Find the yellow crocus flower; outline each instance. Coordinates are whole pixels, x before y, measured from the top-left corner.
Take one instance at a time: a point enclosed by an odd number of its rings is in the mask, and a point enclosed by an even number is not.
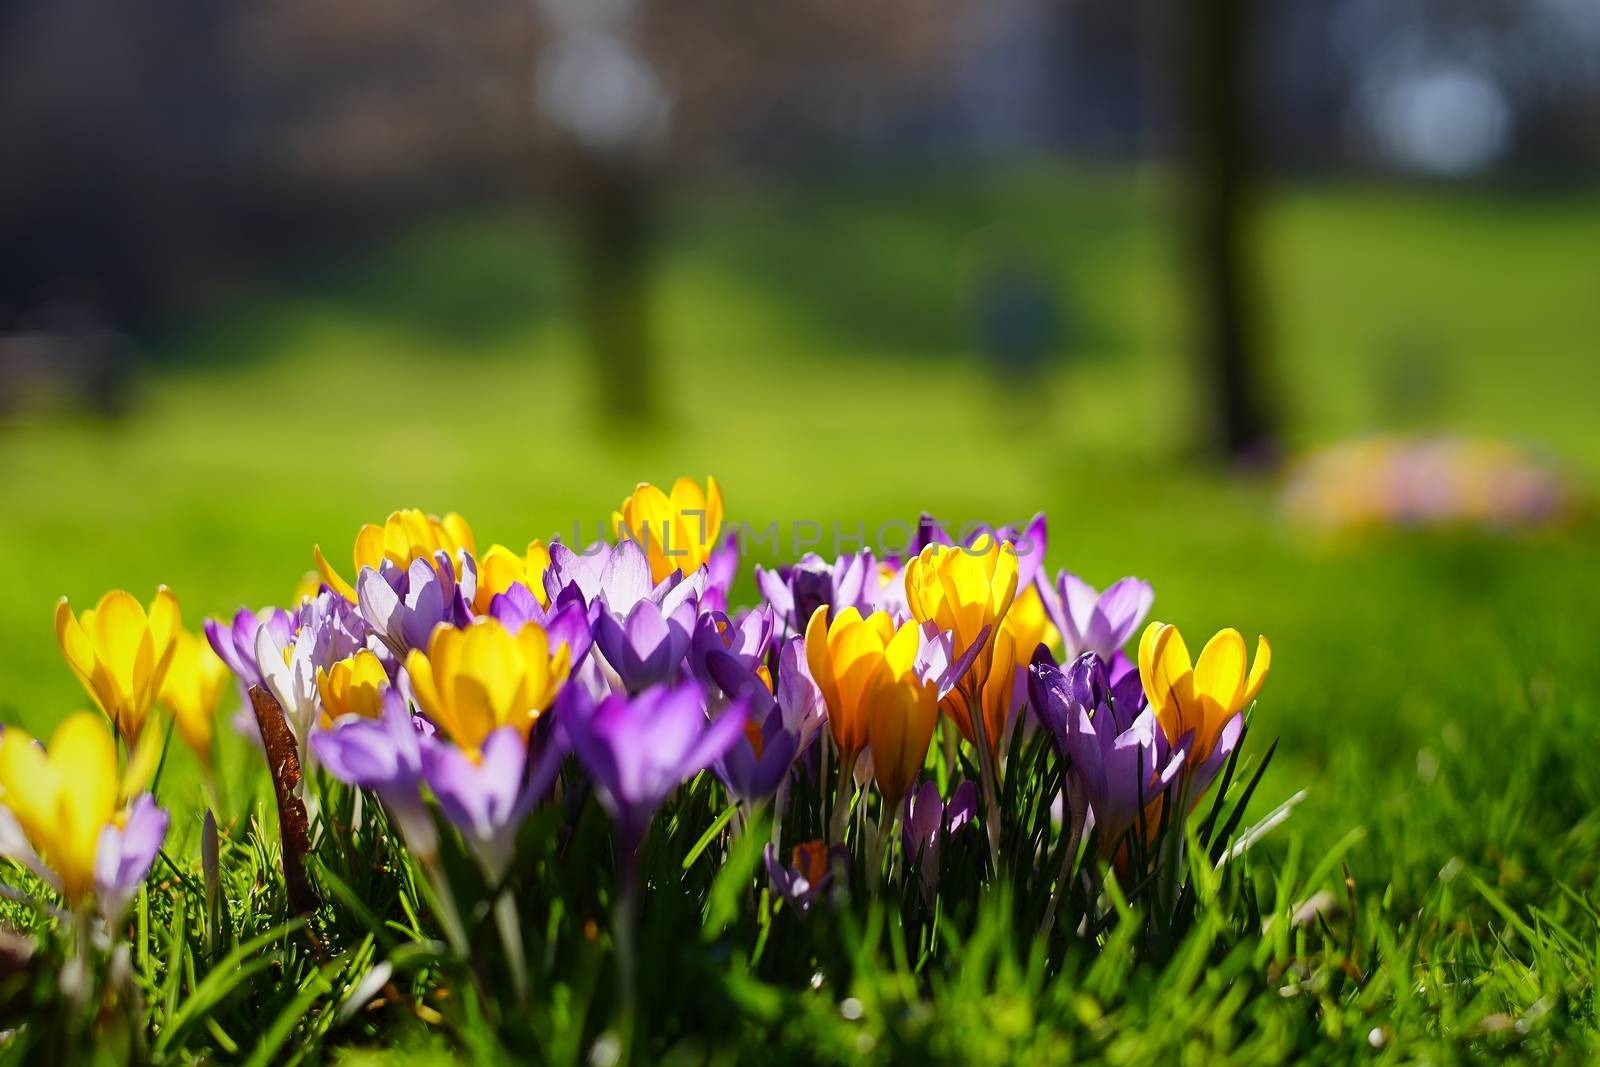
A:
[[[811,673],[822,694],[828,711],[828,726],[847,772],[853,767],[856,758],[868,743],[868,723],[878,688],[884,684],[883,663],[887,646],[897,636],[893,622],[886,612],[876,612],[863,619],[856,607],[847,608],[830,621],[828,605],[821,605],[813,614],[806,628],[805,650]]]
[[[971,694],[977,693],[990,675],[993,650],[1000,625],[1016,597],[1018,580],[1017,556],[1010,543],[988,539],[988,551],[932,544],[905,565],[905,595],[913,618],[920,622],[933,622],[939,630],[952,633],[954,659],[960,659],[988,627],[987,639],[961,686]]]
[[[485,739],[500,726],[515,726],[525,737],[537,718],[550,706],[570,672],[570,652],[563,642],[552,654],[544,629],[530,622],[514,635],[495,618],[479,619],[463,629],[440,626],[431,637],[426,654],[419,650],[410,651],[405,663],[415,696],[425,714],[469,756],[476,758]]]
[[[366,524],[358,531],[353,552],[356,573],[367,567],[377,569],[385,559],[403,568],[418,558],[431,556],[442,548],[454,561],[458,579],[461,573],[457,552],[464,549],[470,554],[475,554],[475,543],[470,526],[461,515],[451,512],[441,519],[416,509],[406,509],[391,513],[383,525]],[[357,599],[355,588],[333,569],[318,546],[314,546],[314,556],[318,570],[326,584],[354,603]]]
[[[65,596],[58,604],[55,617],[56,634],[67,663],[130,748],[142,734],[149,711],[161,690],[181,629],[180,606],[171,591],[162,585],[147,610],[128,592],[117,590],[105,594],[95,607],[74,615]]]
[[[1204,647],[1198,661],[1191,664],[1190,654],[1177,627],[1152,621],[1142,634],[1138,652],[1138,664],[1145,693],[1169,741],[1175,744],[1192,731],[1194,735],[1187,761],[1193,767],[1208,758],[1224,725],[1254,700],[1269,673],[1272,649],[1264,636],[1259,637],[1254,660],[1247,671],[1246,640],[1232,627],[1219,631]]]
[[[78,712],[64,719],[56,728],[46,750],[39,747],[31,736],[16,727],[8,727],[0,737],[0,801],[11,811],[38,856],[59,879],[64,897],[76,905],[94,888],[95,860],[102,830],[116,820],[121,802],[117,754],[111,735],[92,712]]]
[[[212,760],[212,739],[215,713],[230,676],[228,666],[213,650],[208,642],[181,628],[177,634],[172,659],[159,695],[159,702],[172,712],[180,738],[209,766]]]
[[[525,555],[520,555],[500,544],[492,545],[478,560],[477,586],[473,606],[474,612],[481,615],[488,612],[494,597],[504,593],[514,584],[525,584],[542,607],[548,607],[549,601],[542,578],[550,563],[550,554],[546,543],[537,539],[530,542]]]
[[[991,751],[998,752],[1005,740],[1006,725],[1020,705],[1019,673],[1026,669],[1039,645],[1056,646],[1061,635],[1049,621],[1036,588],[1031,585],[1017,595],[1001,623],[994,640],[988,677],[983,683],[980,696],[983,712],[986,738]],[[947,694],[944,708],[965,740],[976,745],[970,714],[971,695],[962,687]]]
[[[317,667],[316,680],[323,710],[323,727],[331,727],[335,720],[351,715],[374,719],[381,716],[384,692],[389,688],[388,675],[379,657],[371,651],[361,650],[353,656],[337,662],[328,668]]]
[[[723,520],[723,500],[720,488],[714,477],[708,477],[704,492],[694,480],[684,477],[675,482],[669,494],[652,484],[641,482],[613,516],[613,536],[619,539],[630,538],[638,542],[645,551],[650,563],[653,582],[659,583],[677,570],[689,575],[706,563],[716,544]]]
[[[863,619],[856,608],[847,608],[830,622],[826,604],[816,609],[806,628],[807,663],[827,705],[829,727],[842,759],[842,773],[848,775],[864,748],[872,751],[873,774],[886,801],[892,806],[899,802],[921,768],[937,721],[939,705],[936,681],[922,681],[914,667],[920,644],[920,626],[908,620],[896,628],[889,614],[879,611]]]

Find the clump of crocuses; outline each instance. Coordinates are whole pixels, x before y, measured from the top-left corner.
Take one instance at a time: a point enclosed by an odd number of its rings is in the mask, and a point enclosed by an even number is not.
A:
[[[583,827],[602,827],[613,863],[579,873],[610,906],[626,1004],[633,992],[633,926],[649,885],[640,864],[658,826],[696,844],[673,872],[748,856],[747,904],[770,921],[817,923],[862,897],[907,909],[908,922],[939,914],[945,894],[1014,879],[1047,891],[1046,930],[1065,900],[1079,900],[1088,921],[1103,921],[1103,878],[1126,878],[1122,893],[1182,881],[1185,822],[1213,792],[1230,796],[1249,710],[1269,672],[1272,650],[1261,638],[1252,659],[1236,630],[1221,630],[1193,661],[1176,627],[1151,622],[1129,654],[1155,596],[1149,583],[1128,576],[1100,591],[1075,572],[1046,570],[1047,527],[1042,513],[1023,526],[976,524],[954,536],[924,515],[907,545],[754,567],[757,603],[732,606],[739,538],[725,529],[721,486],[681,478],[667,491],[642,482],[615,510],[610,541],[578,546],[558,539],[482,549],[464,517],[406,510],[360,528],[344,574],[315,548],[316,571],[291,603],[205,620],[204,641],[182,629],[176,597],[163,588],[148,605],[121,591],[76,614],[63,600],[55,624],[68,663],[103,714],[70,716],[43,747],[14,727],[0,736],[0,849],[35,875],[67,916],[116,922],[150,871],[170,821],[145,786],[163,756],[160,717],[169,711],[210,776],[226,671],[252,699],[251,733],[263,747],[284,813],[299,805],[310,843],[338,829],[328,789],[381,810],[396,854],[415,867],[450,956],[482,974],[489,915],[518,1001],[531,996],[528,940],[551,927],[551,914],[526,915],[516,887],[528,877],[527,836],[544,834],[557,855]],[[285,831],[283,864],[302,863]],[[477,878],[463,901],[460,867]]]

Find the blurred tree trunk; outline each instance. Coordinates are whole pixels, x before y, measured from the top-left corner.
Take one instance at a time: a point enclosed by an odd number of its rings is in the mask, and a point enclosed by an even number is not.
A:
[[[1185,189],[1184,241],[1197,349],[1209,383],[1210,445],[1229,459],[1269,459],[1275,450],[1276,428],[1262,379],[1262,353],[1258,334],[1260,298],[1250,260],[1256,177],[1248,76],[1253,0],[1175,0],[1167,9],[1176,13],[1175,38],[1179,76],[1174,80]]]
[[[597,393],[602,415],[614,418],[648,417],[655,410],[654,349],[650,302],[650,201],[646,181],[635,165],[592,153],[580,152],[576,178],[579,301],[582,326],[594,369]]]

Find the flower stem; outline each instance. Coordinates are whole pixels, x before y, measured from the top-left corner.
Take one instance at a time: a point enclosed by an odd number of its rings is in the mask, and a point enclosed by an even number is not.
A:
[[[625,844],[625,856],[620,874],[620,889],[617,905],[615,940],[622,1014],[620,1039],[622,1051],[620,1062],[629,1062],[637,1008],[636,971],[637,967],[636,942],[639,903],[637,885],[637,846]]]
[[[1040,939],[1047,939],[1052,930],[1060,903],[1070,882],[1085,823],[1087,806],[1082,787],[1075,776],[1068,779],[1066,804],[1069,822],[1067,846],[1063,854],[1060,872],[1041,924],[1039,933]]]
[[[876,895],[881,887],[883,862],[885,847],[896,819],[897,804],[890,804],[886,799],[880,807],[877,829],[868,844],[867,861],[868,888],[871,894]]]
[[[830,846],[842,844],[844,835],[845,825],[849,815],[854,792],[853,759],[848,759],[842,754],[840,762],[836,798],[829,826],[828,842]]]
[[[984,822],[990,853],[992,876],[998,877],[1000,872],[999,853],[999,838],[1000,830],[996,775],[994,765],[994,755],[989,746],[987,735],[987,726],[983,715],[982,692],[980,685],[977,692],[968,694],[967,703],[978,759],[985,810]]]
[[[426,877],[433,891],[436,916],[443,927],[447,943],[458,958],[464,961],[470,957],[470,944],[449,882],[436,857],[429,857],[422,861]]]
[[[771,833],[771,842],[774,852],[781,854],[782,846],[782,832],[783,820],[789,797],[789,782],[787,778],[780,784],[774,800],[774,809]]]
[[[499,935],[506,953],[512,981],[515,1003],[520,1007],[526,1006],[528,977],[525,953],[521,935],[520,920],[515,898],[510,892],[503,890],[496,898],[494,912]]]

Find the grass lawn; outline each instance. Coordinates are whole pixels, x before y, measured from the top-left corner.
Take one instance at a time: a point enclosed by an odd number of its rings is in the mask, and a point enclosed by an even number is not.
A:
[[[109,587],[174,587],[188,620],[286,599],[318,542],[344,567],[356,526],[405,505],[466,513],[483,545],[596,527],[636,481],[715,473],[734,516],[752,522],[884,523],[928,510],[955,521],[1051,515],[1050,560],[1101,584],[1131,572],[1155,584],[1156,616],[1202,635],[1227,624],[1272,638],[1276,661],[1251,740],[1282,739],[1256,803],[1264,810],[1300,787],[1310,796],[1260,852],[1266,898],[1343,888],[1337,866],[1317,868],[1336,846],[1355,883],[1358,984],[1295,952],[1294,932],[1120,976],[1083,972],[1077,992],[975,962],[934,992],[941,1023],[868,1020],[883,1047],[975,1062],[1062,1051],[1031,1027],[1043,1017],[1082,1055],[1170,1060],[1181,1043],[1242,1062],[1290,1051],[1318,1058],[1594,1055],[1600,924],[1590,900],[1600,830],[1600,667],[1592,609],[1600,599],[1600,543],[1588,528],[1534,537],[1408,534],[1337,545],[1308,538],[1282,521],[1272,481],[1233,478],[1185,459],[1198,392],[1182,355],[1181,309],[1154,175],[1064,173],[1044,168],[991,176],[745,191],[674,203],[663,219],[659,272],[660,418],[646,426],[598,420],[551,228],[539,219],[471,218],[421,226],[372,255],[304,265],[162,340],[135,412],[115,424],[41,415],[0,428],[0,555],[14,564],[0,611],[0,709],[35,732],[85,701],[57,650],[49,619],[60,594],[83,606]],[[1600,472],[1592,403],[1600,391],[1592,251],[1600,242],[1600,208],[1576,199],[1336,188],[1284,190],[1264,205],[1261,252],[1274,385],[1296,446],[1372,429],[1394,414],[1380,387],[1395,360],[1422,352],[1438,381],[1412,422],[1512,437],[1546,450],[1582,480]],[[974,355],[967,291],[976,232],[998,223],[1025,235],[1060,282],[1071,357],[1038,382],[999,382]],[[837,1016],[807,1008],[798,1029],[829,1060]]]

